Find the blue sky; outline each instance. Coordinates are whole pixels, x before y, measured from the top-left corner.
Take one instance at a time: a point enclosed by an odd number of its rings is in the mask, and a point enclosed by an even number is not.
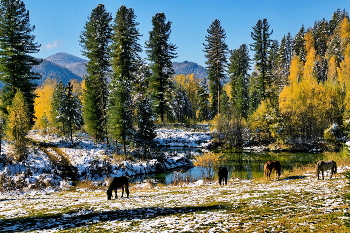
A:
[[[86,0],[23,0],[30,13],[30,23],[36,27],[32,34],[36,36],[36,41],[42,45],[40,52],[33,56],[45,58],[58,52],[65,52],[82,58],[79,37],[92,10],[100,3],[104,4],[107,10],[114,18],[119,6],[124,5],[129,8],[133,8],[136,16],[136,21],[140,23],[139,32],[143,35],[139,43],[143,46],[149,36],[149,32],[152,28],[151,19],[157,12],[164,12],[168,21],[172,21],[172,30],[170,42],[178,46],[177,52],[179,56],[173,61],[192,61],[204,66],[205,62],[203,47],[208,27],[215,19],[219,19],[227,35],[226,42],[230,49],[235,49],[244,43],[248,44],[253,42],[250,35],[253,27],[259,19],[267,19],[273,32],[271,38],[279,40],[289,32],[294,36],[303,25],[307,28],[313,26],[314,22],[324,18],[328,20],[337,9],[344,9],[350,13],[350,0],[296,0],[290,1],[282,0],[173,0]],[[140,56],[145,57],[144,53]]]

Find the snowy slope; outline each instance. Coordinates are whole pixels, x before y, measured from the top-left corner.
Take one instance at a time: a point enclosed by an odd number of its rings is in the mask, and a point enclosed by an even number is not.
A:
[[[164,152],[156,157],[161,159],[153,159],[145,161],[137,161],[121,160],[121,156],[115,156],[115,148],[105,144],[101,144],[94,142],[92,138],[85,134],[78,135],[74,138],[75,144],[73,147],[63,138],[56,135],[42,135],[36,131],[31,131],[28,137],[32,139],[36,144],[29,147],[29,154],[27,160],[19,164],[1,163],[11,151],[9,144],[5,139],[2,143],[2,155],[0,158],[0,181],[4,178],[5,188],[11,189],[10,184],[16,184],[17,187],[34,188],[43,188],[51,186],[66,186],[72,184],[66,181],[71,179],[78,180],[90,180],[104,182],[108,177],[129,176],[161,172],[187,166],[193,166],[190,154],[180,153],[173,154]],[[156,143],[160,146],[203,147],[209,146],[211,138],[207,132],[197,133],[182,131],[173,131],[159,129],[157,133]]]

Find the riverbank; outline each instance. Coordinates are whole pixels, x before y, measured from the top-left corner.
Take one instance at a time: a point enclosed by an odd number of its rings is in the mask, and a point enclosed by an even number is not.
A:
[[[110,177],[129,176],[134,176],[146,174],[159,173],[185,167],[193,167],[192,157],[199,154],[193,151],[181,152],[170,152],[154,150],[148,158],[138,158],[137,154],[142,154],[131,150],[125,158],[123,151],[119,150],[119,154],[114,146],[95,142],[88,134],[80,134],[75,136],[73,145],[63,137],[53,134],[43,134],[39,131],[32,130],[27,137],[32,141],[28,149],[28,155],[25,161],[18,163],[13,163],[10,158],[11,150],[10,142],[2,140],[0,160],[0,191],[17,190],[43,189],[49,187],[60,189],[75,185],[77,181],[91,181],[106,186]],[[188,148],[205,148],[210,144],[211,138],[210,133],[206,131],[200,132],[195,132],[180,130],[156,129],[157,136],[154,141],[159,148],[172,146]]]
[[[312,170],[297,177],[286,177],[278,181],[230,179],[227,186],[219,186],[217,181],[207,182],[201,180],[191,183],[183,183],[177,186],[153,186],[148,183],[133,185],[130,190],[130,197],[107,200],[104,188],[94,190],[84,189],[56,192],[46,190],[26,192],[21,194],[9,193],[0,195],[0,232],[22,231],[33,232],[178,232],[348,232],[349,228],[344,227],[344,213],[349,211],[348,206],[344,201],[343,195],[348,192],[347,185],[348,180],[342,174],[348,167],[340,167],[339,172],[334,179],[316,180]]]

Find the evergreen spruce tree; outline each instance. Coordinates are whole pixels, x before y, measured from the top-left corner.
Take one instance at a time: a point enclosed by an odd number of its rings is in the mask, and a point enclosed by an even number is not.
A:
[[[190,99],[185,89],[185,88],[180,85],[176,85],[174,90],[172,93],[173,98],[171,102],[171,108],[176,122],[181,122],[179,123],[187,122],[194,117],[194,113]]]
[[[88,63],[86,64],[87,70],[87,74],[85,78],[85,89],[83,93],[83,116],[87,132],[99,141],[107,140],[107,112],[108,86],[107,77],[110,71],[109,54],[109,47],[112,30],[110,25],[112,18],[110,13],[106,12],[105,6],[103,4],[99,4],[95,9],[93,9],[91,14],[88,18],[88,21],[84,27],[84,31],[80,34],[80,44],[83,49],[81,53],[89,59]]]
[[[63,133],[64,131],[65,135],[69,136],[71,142],[73,145],[73,132],[80,129],[83,125],[83,121],[81,109],[81,104],[80,100],[77,95],[73,93],[73,87],[72,85],[69,81],[65,88],[63,95],[63,98],[60,107],[60,112],[58,120],[62,123],[63,129]]]
[[[294,40],[289,32],[287,35],[282,38],[278,53],[279,59],[278,57],[279,74],[284,77],[288,77],[289,75],[289,71],[290,65],[292,58],[293,54]]]
[[[258,86],[262,89],[258,91],[260,92],[258,96],[260,98],[260,102],[265,99],[269,97],[269,87],[271,84],[271,71],[269,62],[269,58],[271,45],[271,41],[270,37],[273,32],[274,31],[270,31],[270,26],[267,21],[268,19],[258,20],[257,24],[253,27],[253,31],[251,34],[252,39],[255,41],[251,46],[251,50],[255,51],[254,58],[255,63],[256,61],[256,66],[259,72],[259,78],[257,81],[259,82]]]
[[[205,56],[207,59],[206,63],[206,67],[208,72],[209,85],[209,89],[211,94],[211,109],[213,117],[218,113],[220,113],[220,98],[222,89],[222,85],[221,81],[225,78],[227,63],[227,59],[228,47],[225,42],[226,35],[225,31],[221,26],[220,21],[217,19],[212,22],[208,30],[207,29],[208,34],[205,38],[206,44],[204,42],[204,48]]]
[[[69,137],[72,144],[73,144],[73,132],[80,129],[83,125],[83,121],[81,109],[81,104],[80,100],[77,95],[73,93],[73,87],[70,82],[65,86],[60,82],[56,87],[53,95],[52,108],[52,113],[56,122],[54,123],[58,128],[60,132]]]
[[[327,42],[329,38],[330,34],[330,29],[328,21],[324,19],[321,20],[316,22],[315,23],[312,31],[314,39],[314,44],[317,54],[321,56],[322,57],[324,56],[327,50]]]
[[[138,55],[142,50],[138,42],[140,35],[137,28],[138,23],[135,21],[136,17],[132,8],[126,8],[125,6],[121,6],[117,11],[113,26],[114,34],[112,35],[111,54],[112,75],[110,89],[109,116],[108,124],[109,126],[109,132],[113,139],[118,141],[122,141],[124,146],[124,153],[126,157],[126,144],[132,140],[134,132],[133,131],[133,116],[131,94],[136,82],[137,78],[136,76],[140,58]]]
[[[52,98],[51,106],[50,110],[51,109],[50,113],[52,117],[53,121],[52,124],[59,132],[63,127],[62,122],[60,121],[58,121],[60,114],[61,103],[63,102],[64,96],[64,89],[65,89],[63,84],[61,80],[55,87]]]
[[[303,62],[305,62],[306,53],[305,48],[305,41],[304,37],[306,32],[305,29],[304,25],[302,25],[301,29],[299,31],[296,35],[294,39],[294,43],[293,52],[295,52],[296,55],[300,57]]]
[[[6,134],[13,143],[13,157],[15,161],[23,162],[26,158],[28,153],[27,148],[27,144],[28,140],[27,140],[26,136],[31,127],[31,122],[29,106],[27,105],[24,94],[19,90],[17,90],[12,103],[9,108],[9,114],[7,127]]]
[[[323,19],[323,20],[316,22],[313,28],[314,46],[316,50],[317,56],[317,58],[315,66],[315,72],[317,76],[318,81],[325,81],[327,77],[328,64],[325,55],[327,51],[327,44],[329,40],[330,34],[330,29],[329,24],[327,20]]]
[[[331,33],[332,35],[337,28],[341,22],[344,18],[348,18],[349,20],[349,15],[344,8],[343,10],[337,9],[337,11],[333,13],[331,20],[329,22],[330,35]]]
[[[156,136],[155,128],[156,130],[156,128],[154,123],[156,119],[155,119],[152,108],[152,104],[150,98],[144,97],[143,97],[139,99],[136,110],[137,120],[137,129],[135,135],[135,139],[136,145],[142,148],[143,150],[143,156],[146,160],[149,148],[151,148],[154,143],[154,139]]]
[[[210,115],[210,108],[209,97],[209,93],[207,92],[208,88],[207,84],[207,80],[204,77],[204,79],[200,81],[198,90],[196,92],[198,106],[197,107],[197,113],[196,113],[198,120],[203,121],[209,120],[211,118]]]
[[[228,73],[229,75],[232,88],[231,87],[232,92],[231,93],[232,99],[231,101],[236,110],[239,115],[245,118],[248,116],[249,103],[248,86],[248,72],[250,68],[250,63],[249,52],[248,48],[246,44],[242,44],[239,48],[232,51],[230,56]]]
[[[148,60],[152,63],[151,68],[150,86],[149,88],[151,91],[153,100],[154,108],[154,112],[160,117],[160,121],[164,123],[164,117],[166,113],[167,109],[167,105],[168,99],[167,95],[172,84],[170,79],[174,72],[171,60],[177,57],[175,50],[177,49],[176,45],[169,42],[170,35],[171,31],[171,21],[166,22],[166,17],[164,13],[158,13],[152,17],[152,21],[153,29],[149,33],[149,39],[146,43],[146,52],[148,56]]]
[[[253,114],[254,112],[258,107],[261,102],[262,97],[261,94],[262,85],[260,77],[258,73],[256,72],[254,72],[250,75],[249,80],[249,115]]]
[[[220,108],[220,114],[222,115],[231,116],[232,103],[231,103],[229,98],[228,95],[224,89],[221,93],[221,98],[220,96],[221,101]]]
[[[279,51],[280,48],[279,43],[277,40],[272,40],[271,43],[268,60],[268,68],[269,72],[268,74],[269,80],[265,90],[266,96],[267,96],[271,99],[273,104],[277,104],[278,99],[278,95],[280,91],[281,83],[281,78],[279,75],[280,56]]]
[[[32,71],[32,66],[40,64],[41,60],[30,55],[30,54],[39,52],[40,45],[34,42],[35,36],[31,35],[35,28],[36,27],[30,25],[29,16],[29,11],[26,10],[24,2],[20,0],[1,0],[0,3],[0,79],[4,86],[1,92],[1,96],[2,100],[0,108],[7,114],[7,108],[10,106],[17,91],[21,91],[25,97],[26,103],[28,104],[29,114],[29,118],[32,124],[34,123],[33,119],[34,115],[34,102],[35,96],[34,92],[36,85],[33,81],[42,78],[39,74]]]

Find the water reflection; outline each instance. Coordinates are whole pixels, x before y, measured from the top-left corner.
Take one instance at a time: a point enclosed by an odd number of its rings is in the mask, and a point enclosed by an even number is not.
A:
[[[263,177],[263,167],[266,162],[270,160],[279,160],[282,166],[282,177],[284,172],[285,171],[292,171],[293,169],[314,164],[318,161],[326,159],[326,155],[322,153],[290,153],[284,152],[282,153],[224,153],[227,161],[223,165],[228,168],[230,178],[249,179],[254,179]],[[192,182],[201,179],[205,176],[205,170],[200,167],[190,168],[167,172],[160,174],[144,175],[131,178],[131,182],[138,182],[147,179],[153,179],[160,183],[167,184],[173,183],[175,181],[180,180],[184,180]],[[214,179],[217,179],[217,173],[212,171],[214,175]]]

